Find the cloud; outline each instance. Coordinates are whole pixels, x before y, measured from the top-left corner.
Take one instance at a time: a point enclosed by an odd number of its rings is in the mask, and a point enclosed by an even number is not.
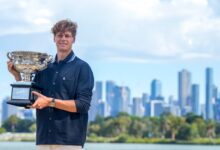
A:
[[[33,0],[23,0],[19,1],[7,0],[2,0],[0,4],[1,4],[0,12],[1,14],[0,19],[1,23],[0,28],[0,35],[15,34],[25,34],[29,33],[42,32],[48,30],[48,27],[52,26],[51,25],[51,21],[53,17],[53,12],[48,7],[44,6],[42,2],[41,1]]]
[[[200,60],[209,59],[213,59],[214,57],[212,54],[208,53],[200,53],[191,52],[183,54],[181,56],[182,59],[187,60]]]
[[[0,20],[2,23],[0,26],[0,35],[17,34],[34,34],[40,32],[48,33],[54,22],[61,19],[69,18],[75,21],[79,24],[79,31],[77,37],[77,48],[83,49],[82,55],[92,59],[99,60],[106,59],[110,61],[150,62],[154,60],[191,60],[199,58],[206,59],[213,59],[217,56],[220,45],[218,41],[220,28],[220,20],[216,12],[220,6],[218,1],[214,0],[141,0],[137,1],[133,0],[119,0],[104,1],[98,0],[88,1],[67,0],[55,2],[51,0],[44,1],[40,0],[23,0],[19,1],[5,0],[0,1],[1,6],[0,11],[1,15]],[[91,48],[93,52],[91,53]]]

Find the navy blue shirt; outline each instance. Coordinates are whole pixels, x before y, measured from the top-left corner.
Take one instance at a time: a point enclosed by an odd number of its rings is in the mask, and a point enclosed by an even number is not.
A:
[[[44,144],[69,145],[79,145],[83,146],[85,142],[86,138],[86,134],[88,119],[88,111],[90,106],[92,95],[92,91],[94,84],[94,79],[92,71],[89,65],[84,61],[75,56],[72,51],[63,61],[58,62],[56,61],[48,65],[48,68],[44,70],[37,73],[34,80],[38,86],[42,88],[42,94],[48,97],[64,100],[75,100],[77,112],[73,113],[58,109],[49,107],[42,109],[41,110],[37,109],[37,136],[36,143],[37,145]]]

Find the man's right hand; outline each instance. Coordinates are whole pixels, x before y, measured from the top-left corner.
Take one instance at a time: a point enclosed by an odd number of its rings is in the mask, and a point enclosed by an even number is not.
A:
[[[15,69],[12,61],[10,59],[7,63],[8,70],[14,77],[16,81],[20,81],[21,79],[20,73],[16,70]]]

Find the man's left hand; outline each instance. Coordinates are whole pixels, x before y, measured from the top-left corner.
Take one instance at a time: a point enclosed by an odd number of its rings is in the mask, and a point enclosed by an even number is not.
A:
[[[36,95],[38,97],[34,103],[34,104],[29,107],[31,108],[42,109],[49,106],[50,101],[51,103],[52,98],[47,97],[38,92],[34,91],[32,91],[32,94]]]

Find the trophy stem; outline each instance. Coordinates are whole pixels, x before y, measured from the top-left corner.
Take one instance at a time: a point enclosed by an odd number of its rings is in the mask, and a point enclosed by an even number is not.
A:
[[[33,75],[30,73],[23,73],[22,76],[22,80],[28,82],[30,82],[32,79]]]

